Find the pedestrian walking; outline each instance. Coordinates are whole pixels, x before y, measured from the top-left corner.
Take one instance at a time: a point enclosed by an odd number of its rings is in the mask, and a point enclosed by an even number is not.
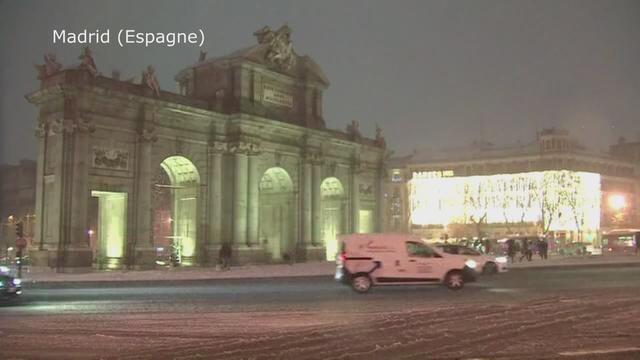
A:
[[[521,245],[521,256],[519,260],[521,263],[523,259],[526,258],[530,261],[531,261],[530,256],[530,252],[531,252],[528,239],[526,238],[525,238],[521,240],[522,244]]]
[[[230,245],[228,242],[224,242],[221,247],[219,251],[219,256],[220,266],[222,271],[225,271],[230,269],[230,263],[232,254],[232,250]]]
[[[548,243],[546,239],[544,237],[540,242],[539,246],[540,248],[540,255],[541,259],[547,259],[548,253]]]
[[[515,246],[514,239],[508,239],[507,242],[507,253],[510,263],[514,263],[515,256],[516,252]]]

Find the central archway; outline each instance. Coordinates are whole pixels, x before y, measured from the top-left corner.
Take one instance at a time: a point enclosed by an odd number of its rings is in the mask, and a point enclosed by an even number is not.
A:
[[[322,223],[321,234],[322,239],[325,249],[327,261],[334,261],[338,250],[338,245],[337,236],[342,233],[344,224],[343,217],[345,213],[344,208],[344,189],[340,181],[334,177],[328,177],[321,184]]]
[[[293,183],[288,173],[283,169],[278,167],[274,167],[267,170],[261,178],[259,186],[259,202],[260,206],[259,221],[259,232],[260,240],[266,252],[270,255],[273,260],[278,261],[292,257],[294,252],[293,229],[293,205],[294,201],[293,190]]]
[[[154,185],[154,241],[159,257],[164,259],[157,259],[161,265],[170,261],[177,265],[191,265],[195,264],[197,229],[197,203],[200,177],[196,167],[190,160],[182,156],[172,156],[165,159],[160,165],[162,169]]]

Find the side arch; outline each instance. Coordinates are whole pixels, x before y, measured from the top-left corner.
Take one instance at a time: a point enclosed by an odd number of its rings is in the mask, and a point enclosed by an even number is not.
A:
[[[164,255],[160,255],[165,259],[157,259],[163,263],[172,262],[173,264],[194,265],[196,257],[196,243],[198,227],[198,200],[201,180],[199,172],[192,161],[182,155],[174,155],[166,158],[160,163],[161,170],[154,183],[154,243],[157,248],[161,248]]]
[[[293,182],[287,171],[280,167],[271,167],[264,172],[259,184],[259,202],[260,206],[259,217],[259,229],[258,229],[260,241],[267,254],[275,261],[288,260],[293,256],[295,250],[294,233],[294,189]]]
[[[328,177],[321,182],[321,236],[325,250],[326,260],[331,261],[335,260],[336,255],[338,251],[338,245],[337,236],[344,232],[345,222],[344,216],[346,213],[345,191],[343,186],[339,179],[335,177]]]

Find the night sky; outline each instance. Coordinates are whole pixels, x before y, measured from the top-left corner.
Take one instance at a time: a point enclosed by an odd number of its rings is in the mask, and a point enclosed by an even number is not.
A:
[[[76,64],[83,45],[52,45],[52,29],[65,29],[69,31],[130,28],[153,32],[204,30],[206,40],[203,48],[209,57],[220,56],[256,43],[252,33],[266,24],[276,29],[286,22],[293,30],[292,37],[296,53],[311,56],[323,68],[331,84],[324,97],[324,114],[328,127],[344,129],[351,120],[359,120],[362,133],[373,138],[376,122],[383,128],[388,144],[397,154],[407,154],[415,148],[439,148],[466,145],[477,139],[500,144],[532,141],[539,129],[553,126],[566,128],[588,147],[603,149],[623,135],[629,140],[640,140],[640,1],[565,0],[561,1],[368,1],[226,1],[99,1],[0,1],[0,163],[14,163],[23,158],[36,158],[36,108],[23,97],[38,87],[34,65],[43,62],[43,53],[53,51],[64,65]],[[121,48],[113,45],[91,45],[99,71],[108,77],[113,69],[121,70],[123,79],[139,75],[148,64],[154,64],[162,89],[177,91],[173,78],[180,69],[196,62],[201,49],[195,46]]]

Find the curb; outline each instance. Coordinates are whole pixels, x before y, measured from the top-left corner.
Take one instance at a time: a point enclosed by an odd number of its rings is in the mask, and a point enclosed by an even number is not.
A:
[[[247,281],[261,281],[265,282],[276,281],[298,281],[314,279],[315,280],[324,278],[329,279],[333,279],[333,274],[325,274],[321,275],[280,276],[268,277],[251,277],[190,279],[184,279],[124,280],[93,280],[49,281],[26,281],[22,284],[24,289],[70,289],[90,287],[107,288],[115,288],[131,286],[140,287],[152,287],[160,285],[165,286],[176,286],[203,284],[217,282],[239,283]]]
[[[524,267],[519,267],[515,268],[509,267],[507,268],[509,272],[516,271],[531,270],[535,270],[539,269],[543,270],[554,269],[593,268],[598,268],[596,267],[605,268],[628,267],[633,267],[640,266],[640,261],[630,261],[628,262],[602,263],[575,264],[567,264],[547,265]]]

